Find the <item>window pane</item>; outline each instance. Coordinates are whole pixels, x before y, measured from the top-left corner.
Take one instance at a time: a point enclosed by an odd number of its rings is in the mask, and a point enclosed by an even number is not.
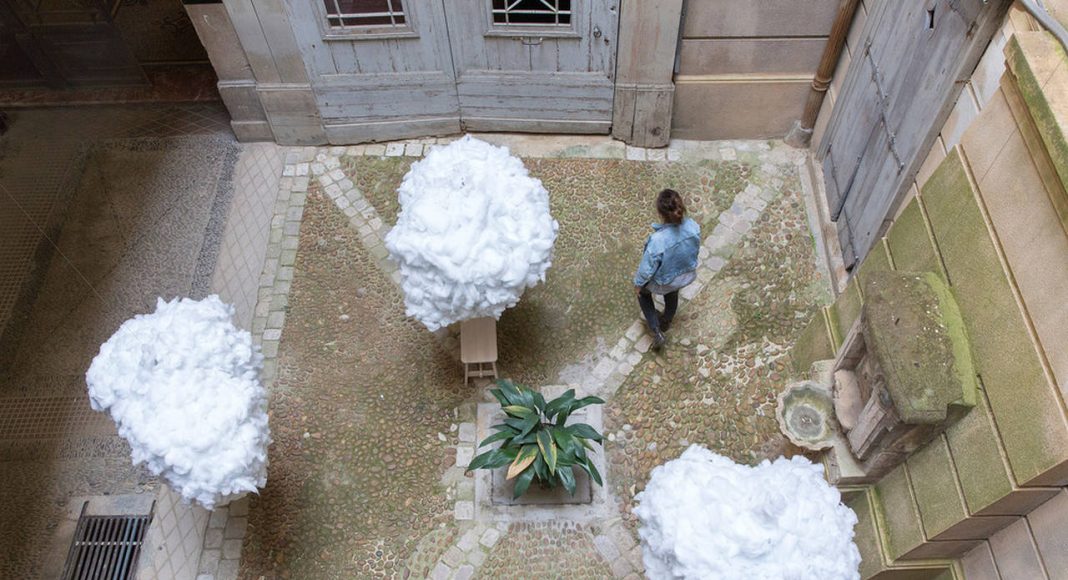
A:
[[[571,0],[491,0],[491,4],[494,24],[501,25],[533,25],[566,26],[570,25],[571,19]]]
[[[327,13],[329,25],[336,27],[379,26],[403,26],[405,22],[402,0],[323,0]]]

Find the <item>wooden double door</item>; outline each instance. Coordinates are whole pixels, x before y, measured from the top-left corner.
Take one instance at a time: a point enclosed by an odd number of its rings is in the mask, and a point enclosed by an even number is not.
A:
[[[391,139],[464,130],[607,133],[611,126],[619,0],[288,0],[291,18],[328,139],[336,143]]]
[[[817,155],[822,161],[831,219],[837,222],[844,261],[848,269],[859,263],[889,225],[893,209],[901,202],[957,99],[1007,12],[1011,0],[877,0],[868,3],[870,11],[857,47],[853,47],[851,63]]]

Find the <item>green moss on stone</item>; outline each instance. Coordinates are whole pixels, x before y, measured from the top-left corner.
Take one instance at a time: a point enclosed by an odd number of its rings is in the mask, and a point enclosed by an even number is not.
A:
[[[934,538],[965,519],[967,515],[963,501],[957,490],[951,457],[948,446],[942,437],[938,437],[912,455],[907,462],[912,486],[924,529],[927,537]]]
[[[975,404],[976,385],[967,338],[954,301],[941,279],[932,273],[876,272],[869,276],[864,287],[865,296],[863,333],[868,348],[879,360],[889,390],[901,419],[910,424],[933,424],[954,419]]]
[[[905,208],[889,230],[886,239],[895,268],[900,271],[912,271],[916,272],[927,271],[942,274],[942,267],[932,239],[928,231],[918,198],[914,198]]]
[[[805,376],[813,362],[834,358],[836,349],[833,343],[828,328],[829,323],[824,310],[820,309],[812,318],[795,343],[791,352],[795,373],[799,376]]]
[[[1059,393],[1048,381],[990,234],[958,149],[953,149],[923,187],[923,198],[937,244],[941,252],[973,351],[976,371],[981,376],[1014,474],[1021,484],[1045,484],[1044,473],[1068,461],[1068,430]]]
[[[953,456],[966,504],[970,512],[977,513],[993,504],[1012,491],[1013,485],[998,446],[997,435],[993,422],[986,404],[980,396],[980,401],[971,412],[947,429],[946,436],[949,448]]]
[[[871,505],[870,492],[858,493],[846,505],[856,513],[858,520],[854,530],[854,539],[861,556],[860,574],[862,578],[870,578],[884,569],[883,557],[879,541],[878,531]]]
[[[901,465],[888,474],[874,486],[877,510],[880,511],[885,529],[882,530],[887,553],[891,560],[896,560],[922,544],[925,540],[917,507],[913,499],[905,470],[905,465]]]
[[[833,305],[829,308],[833,329],[839,338],[839,343],[846,337],[859,316],[862,306],[862,299],[857,278],[853,277],[847,285],[845,289],[836,299]]]
[[[1020,91],[1064,187],[1068,190],[1068,139],[1065,134],[1068,129],[1068,75],[1056,73],[1058,67],[1063,68],[1068,59],[1062,46],[1048,32],[1014,33],[1005,49],[1009,68],[1015,77]]]
[[[874,273],[894,270],[890,260],[889,251],[885,237],[877,241],[864,259],[857,271],[856,276],[860,283],[860,290],[863,295],[863,286],[867,279]]]

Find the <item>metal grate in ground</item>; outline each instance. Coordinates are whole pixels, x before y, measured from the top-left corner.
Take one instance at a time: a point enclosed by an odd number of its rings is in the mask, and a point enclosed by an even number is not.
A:
[[[62,580],[93,580],[98,579],[125,580],[134,576],[138,556],[152,515],[134,516],[92,516],[84,515],[85,506],[83,506],[83,513],[78,522],[73,542],[68,555]]]

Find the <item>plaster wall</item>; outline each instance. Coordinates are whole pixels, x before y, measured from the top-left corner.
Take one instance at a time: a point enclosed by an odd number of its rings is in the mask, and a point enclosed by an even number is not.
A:
[[[672,136],[684,139],[731,139],[782,138],[800,116],[839,4],[838,0],[817,0],[801,3],[788,0],[771,0],[754,3],[749,0],[724,0],[715,2],[687,2],[679,48]]]

